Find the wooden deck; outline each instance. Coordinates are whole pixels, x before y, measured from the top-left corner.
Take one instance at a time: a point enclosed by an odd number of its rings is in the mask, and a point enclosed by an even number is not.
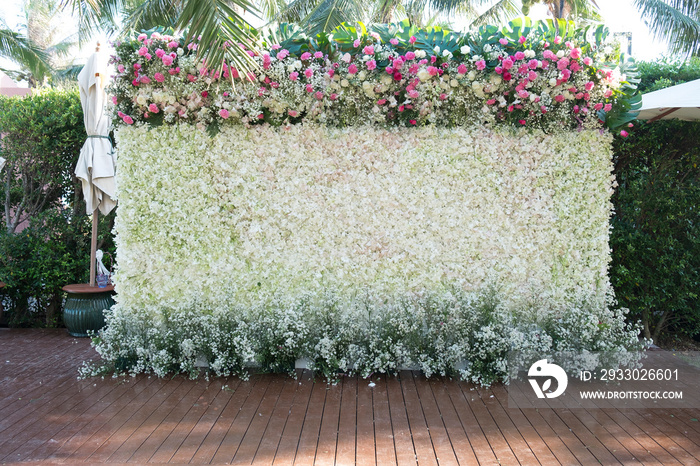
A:
[[[247,383],[235,378],[191,381],[179,376],[167,379],[143,376],[133,378],[77,380],[77,368],[83,360],[97,357],[88,340],[71,338],[65,330],[0,330],[0,463],[34,462],[51,463],[162,463],[371,465],[490,464],[700,464],[700,410],[508,409],[504,386],[482,389],[447,379],[426,379],[418,373],[402,372],[399,377],[375,377],[371,388],[368,380],[347,376],[334,386],[314,381],[307,371],[297,380],[279,375],[253,375]]]

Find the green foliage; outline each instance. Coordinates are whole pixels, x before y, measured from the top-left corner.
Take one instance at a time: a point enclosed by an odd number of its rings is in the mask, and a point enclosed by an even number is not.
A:
[[[700,145],[698,141],[700,133],[700,123],[668,120],[649,123],[638,123],[629,138],[616,140],[614,147],[615,173],[619,186],[614,195],[615,214],[612,220],[611,245],[613,250],[612,259],[611,278],[619,304],[630,309],[632,319],[642,319],[646,336],[657,341],[668,333],[697,338],[700,334],[700,216],[697,209],[700,204]],[[697,59],[685,64],[670,62],[640,63],[641,87],[649,91],[686,80],[700,78],[700,67]]]
[[[13,326],[54,326],[60,324],[63,293],[61,287],[70,283],[87,282],[91,225],[90,219],[85,214],[85,207],[79,181],[72,175],[85,135],[82,111],[77,91],[46,90],[24,98],[0,98],[0,131],[3,135],[2,154],[8,161],[0,175],[2,189],[0,193],[2,227],[0,231],[0,280],[9,285],[4,289],[6,321]],[[110,231],[114,216],[101,218],[100,231],[106,241],[101,245],[106,251],[114,252]]]
[[[668,57],[657,61],[649,62],[642,62],[638,63],[638,68],[640,80],[638,87],[640,92],[646,93],[697,79],[700,79],[700,57],[694,57],[689,60],[683,60]]]

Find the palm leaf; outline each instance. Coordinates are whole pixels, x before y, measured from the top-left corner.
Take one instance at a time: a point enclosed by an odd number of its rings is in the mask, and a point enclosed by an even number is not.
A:
[[[173,28],[181,11],[180,2],[169,0],[145,0],[137,2],[135,7],[128,8],[126,12],[126,18],[124,24],[124,29],[136,31],[147,30],[157,26]]]
[[[301,24],[306,28],[308,33],[313,36],[322,32],[330,32],[345,22],[351,22],[364,19],[365,15],[365,7],[362,2],[355,0],[323,0],[303,19]]]
[[[669,43],[670,53],[700,55],[700,4],[695,0],[635,0],[635,5],[641,14],[642,18],[646,20],[654,36]]]
[[[490,24],[499,24],[506,23],[507,21],[516,17],[520,14],[520,5],[513,0],[499,0],[472,22],[471,26],[478,26]]]
[[[257,13],[256,7],[247,0],[184,0],[182,12],[177,21],[176,27],[181,30],[189,27],[188,40],[199,37],[198,55],[210,67],[220,67],[227,57],[232,65],[246,72],[255,68],[255,63],[245,51],[234,44],[242,44],[249,50],[255,49],[254,37],[248,24],[236,9]]]
[[[41,81],[50,72],[50,68],[46,52],[39,49],[24,36],[9,29],[3,21],[0,31],[0,56],[4,57],[12,61],[29,70],[34,77]]]

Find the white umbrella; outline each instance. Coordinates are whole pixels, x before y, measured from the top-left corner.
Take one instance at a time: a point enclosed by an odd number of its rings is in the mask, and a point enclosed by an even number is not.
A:
[[[700,120],[700,79],[688,82],[642,95],[642,106],[637,118],[643,120],[655,121],[661,119]]]
[[[81,181],[88,214],[93,213],[93,221],[90,274],[90,285],[94,287],[95,279],[95,272],[97,229],[97,209],[106,216],[116,205],[115,182],[115,174],[116,154],[113,149],[111,141],[108,136],[110,117],[103,112],[106,101],[106,95],[104,89],[108,80],[107,57],[99,52],[99,43],[96,52],[91,55],[87,63],[78,76],[80,94],[84,115],[84,123],[88,137],[81,150],[75,173]]]

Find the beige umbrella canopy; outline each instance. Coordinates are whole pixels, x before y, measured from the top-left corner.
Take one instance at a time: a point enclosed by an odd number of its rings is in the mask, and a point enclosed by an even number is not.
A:
[[[91,251],[90,285],[94,287],[95,279],[95,274],[97,222],[97,211],[107,214],[116,206],[115,177],[116,154],[113,149],[111,141],[108,136],[110,118],[104,111],[107,96],[104,89],[108,80],[107,57],[99,52],[99,43],[96,52],[91,55],[87,63],[78,76],[79,89],[84,115],[84,123],[88,137],[81,150],[75,173],[81,181],[88,214],[93,214],[92,246]]]
[[[642,106],[637,118],[641,120],[655,121],[661,119],[700,120],[700,79],[645,94],[642,97]]]

